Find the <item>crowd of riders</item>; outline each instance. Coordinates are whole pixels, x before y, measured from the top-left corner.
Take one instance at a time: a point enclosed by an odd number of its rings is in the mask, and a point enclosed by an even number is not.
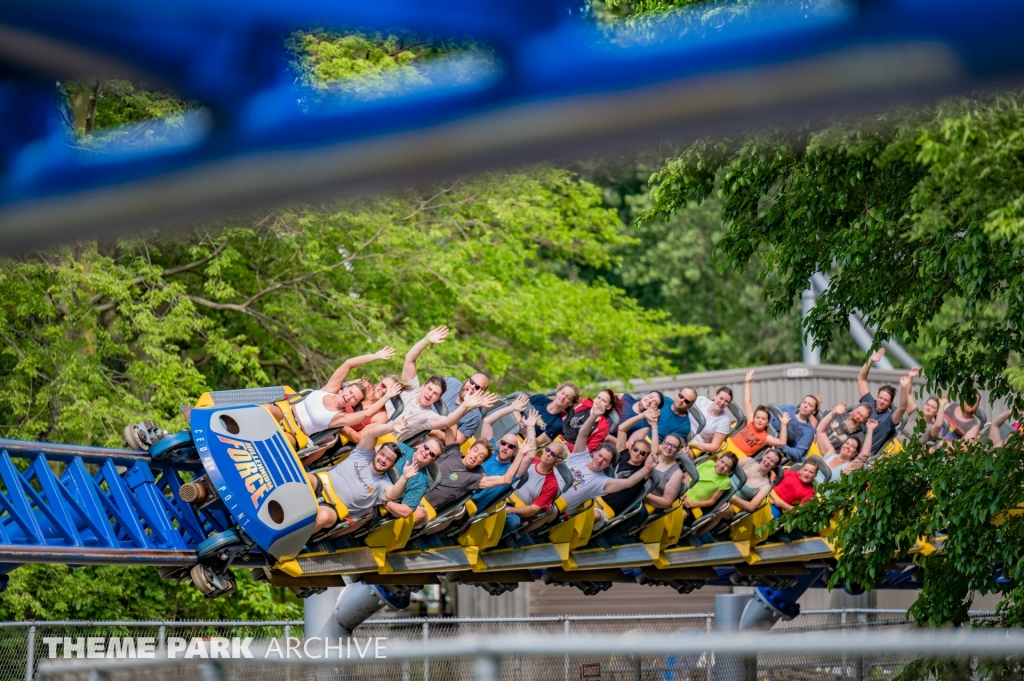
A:
[[[463,379],[433,375],[422,381],[416,363],[427,348],[445,342],[450,330],[443,326],[434,329],[407,351],[401,373],[374,382],[349,376],[357,367],[395,357],[393,347],[345,361],[323,386],[291,405],[293,421],[307,437],[332,428],[354,446],[343,461],[327,470],[333,496],[343,503],[351,521],[382,505],[394,517],[412,517],[419,528],[432,520],[439,509],[469,497],[478,510],[514,495],[515,502],[506,506],[506,534],[551,523],[592,500],[595,530],[636,503],[639,490],[648,509],[667,509],[680,502],[690,516],[715,513],[706,531],[740,513],[763,508],[766,499],[774,516],[813,497],[816,481],[844,476],[870,464],[913,419],[917,409],[911,390],[916,368],[907,371],[896,386],[884,385],[872,394],[867,381],[871,366],[885,354],[877,350],[858,372],[858,400],[853,407],[843,401],[826,410],[819,396],[807,395],[796,405],[755,405],[752,387],[755,371],[746,374],[742,411],[733,404],[733,391],[725,386],[706,396],[687,386],[670,396],[654,390],[638,396],[603,389],[588,398],[573,381],[564,381],[548,393],[518,394],[502,400],[489,389],[489,378],[480,372]],[[917,435],[931,447],[950,447],[980,437],[983,425],[976,402],[951,405],[944,398],[928,397],[918,417],[926,423]],[[322,501],[316,527],[322,533],[337,530],[338,511],[325,496],[323,478],[308,473],[314,492]],[[992,420],[989,436],[997,447],[1003,442],[999,432],[1009,413]],[[322,452],[313,452],[302,461],[313,471]],[[549,513],[558,498],[560,513]],[[739,476],[743,493],[735,493]]]

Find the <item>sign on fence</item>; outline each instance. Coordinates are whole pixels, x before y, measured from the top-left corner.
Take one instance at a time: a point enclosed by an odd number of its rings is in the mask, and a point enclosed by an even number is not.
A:
[[[581,681],[601,681],[601,664],[583,664],[581,667]]]

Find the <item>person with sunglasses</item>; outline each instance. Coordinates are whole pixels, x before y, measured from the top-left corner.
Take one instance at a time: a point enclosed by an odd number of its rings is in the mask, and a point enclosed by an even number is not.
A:
[[[456,411],[468,395],[485,393],[489,385],[489,380],[483,373],[477,373],[464,382],[452,377],[444,377],[447,388],[442,398],[450,413]],[[476,432],[482,418],[481,410],[478,408],[467,411],[457,422],[457,443],[461,444]]]
[[[547,444],[538,457],[531,460],[527,457],[523,457],[515,478],[527,476],[525,482],[513,492],[510,498],[513,502],[506,507],[506,519],[503,532],[504,536],[516,531],[524,522],[548,510],[558,495],[560,488],[560,481],[555,471],[557,465],[565,461],[568,455],[568,449],[563,442],[555,441]]]
[[[429,487],[430,480],[426,472],[427,467],[436,461],[443,451],[444,445],[439,439],[428,437],[415,448],[403,443],[394,442],[401,456],[394,466],[397,474],[402,475],[406,466],[413,463],[418,470],[417,474],[407,481],[405,492],[400,500],[388,508],[390,513],[398,517],[406,517],[415,512],[420,513],[419,505]],[[420,520],[420,515],[416,516],[417,524]]]
[[[504,476],[512,466],[516,456],[521,450],[532,460],[537,447],[534,426],[540,421],[540,414],[534,409],[530,409],[528,414],[521,422],[523,431],[527,435],[521,444],[516,432],[508,432],[498,439],[493,439],[493,423],[509,413],[517,413],[517,418],[528,403],[526,395],[522,395],[508,407],[493,411],[486,416],[482,428],[482,438],[490,440],[494,447],[495,454],[485,460],[482,466],[485,474],[491,476]],[[507,495],[508,491],[504,486],[491,489],[481,489],[474,495],[473,500],[478,509],[485,509]]]
[[[658,484],[644,500],[659,509],[669,509],[679,497],[682,488],[683,476],[683,471],[675,459],[684,448],[683,440],[677,435],[672,434],[665,436],[658,449],[658,459],[655,469],[659,474]],[[685,450],[687,457],[690,451]]]
[[[692,426],[689,412],[697,399],[697,391],[691,387],[683,387],[678,392],[674,400],[666,396],[660,410],[659,429],[662,439],[666,438],[670,435],[675,435],[684,443],[688,442]],[[649,427],[643,427],[629,434],[629,442],[648,437]]]
[[[586,420],[581,427],[571,456],[565,462],[572,473],[573,483],[561,496],[566,512],[571,512],[590,500],[631,488],[649,477],[655,465],[654,459],[648,459],[640,469],[633,472],[626,478],[612,478],[605,474],[606,469],[615,464],[619,453],[611,443],[603,442],[593,452],[589,448],[587,442],[596,425],[610,406],[601,401],[595,401]],[[607,520],[601,508],[595,506],[593,510],[595,517],[594,529],[600,528]]]
[[[614,467],[613,478],[626,479],[643,468],[650,456],[652,449],[658,447],[658,419],[660,415],[657,408],[652,408],[620,423],[616,443],[619,453],[618,460]],[[629,509],[640,487],[645,483],[641,478],[632,486],[603,496],[604,502],[618,515]],[[627,444],[627,434],[631,421],[645,420],[651,427],[651,444],[644,439]]]

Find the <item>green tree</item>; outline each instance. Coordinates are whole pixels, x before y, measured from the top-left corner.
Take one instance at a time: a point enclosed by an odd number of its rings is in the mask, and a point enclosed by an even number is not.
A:
[[[981,387],[1019,402],[1019,364],[1024,309],[1020,255],[1022,116],[1019,95],[1004,95],[984,100],[951,100],[933,109],[897,112],[871,119],[837,123],[823,130],[766,131],[730,140],[698,142],[670,161],[652,178],[653,207],[641,220],[671,215],[716,195],[727,230],[719,245],[729,266],[740,270],[758,258],[767,284],[764,294],[774,315],[788,312],[814,271],[830,272],[834,281],[809,320],[807,329],[827,349],[836,332],[847,328],[848,313],[859,309],[881,333],[923,351],[925,373],[933,385],[950,387],[955,395],[966,395]]]
[[[191,238],[150,236],[106,244],[83,244],[0,266],[0,325],[6,345],[0,351],[0,411],[5,436],[96,444],[118,444],[123,426],[140,418],[155,418],[176,427],[184,426],[177,408],[207,390],[285,382],[298,387],[319,386],[343,359],[387,344],[406,348],[438,322],[454,326],[457,337],[423,359],[424,369],[458,375],[480,370],[492,374],[499,389],[546,389],[567,378],[591,382],[664,373],[672,368],[663,355],[667,340],[697,331],[667,322],[665,313],[644,310],[619,290],[601,282],[571,281],[558,275],[575,263],[604,268],[614,262],[608,250],[625,242],[615,212],[602,206],[599,191],[562,170],[542,169],[530,174],[501,174],[425,191],[339,204],[331,209],[301,207],[253,218],[236,219],[215,231],[195,233]],[[374,370],[398,370],[397,362]]]

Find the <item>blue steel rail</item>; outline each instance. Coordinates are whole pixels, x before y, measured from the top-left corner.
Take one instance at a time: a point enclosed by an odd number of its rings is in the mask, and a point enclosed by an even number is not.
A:
[[[861,111],[865,105],[908,102],[981,87],[1019,84],[1024,73],[1024,3],[1001,0],[881,0],[830,4],[834,11],[806,10],[803,3],[757,3],[748,20],[726,21],[720,29],[673,32],[671,27],[650,44],[619,45],[599,28],[579,19],[579,3],[552,0],[384,0],[368,3],[315,0],[145,3],[134,0],[7,0],[0,11],[0,249],[88,236],[82,231],[186,223],[189,216],[232,212],[346,190],[360,191],[497,166],[613,148],[624,141],[657,142],[672,131],[689,136]],[[283,49],[284,38],[297,28],[353,29],[402,30],[470,41],[489,47],[495,65],[468,79],[439,67],[428,74],[433,85],[373,101],[298,89]],[[172,142],[146,149],[107,147],[91,151],[76,144],[54,84],[56,79],[110,77],[136,78],[171,88],[202,105],[207,115],[187,119]]]
[[[211,532],[230,528],[235,524],[221,513],[200,511],[179,500],[177,492],[183,483],[182,472],[201,470],[198,464],[169,464],[152,460],[148,454],[125,450],[0,439],[0,572],[6,572],[23,563],[39,563],[186,566],[197,562],[195,548]]]

